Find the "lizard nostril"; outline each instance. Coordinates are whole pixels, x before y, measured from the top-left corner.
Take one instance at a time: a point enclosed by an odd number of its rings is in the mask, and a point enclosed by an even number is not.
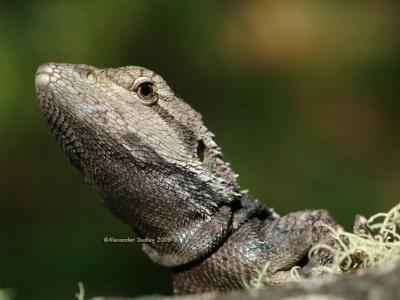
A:
[[[88,70],[85,75],[86,75],[86,77],[89,81],[90,82],[94,82],[96,78],[95,75],[95,74],[92,70]]]
[[[198,142],[197,149],[197,153],[198,159],[202,162],[204,162],[205,157],[205,153],[206,147],[203,141],[204,140],[199,140]]]
[[[79,70],[79,75],[80,75],[82,79],[86,79],[90,82],[94,82],[96,77],[96,76],[93,70],[87,69],[82,69],[84,70]]]
[[[95,82],[96,80],[96,73],[95,70],[97,69],[91,66],[80,64],[82,65],[76,65],[74,66],[74,70],[81,78],[82,79],[89,82]]]

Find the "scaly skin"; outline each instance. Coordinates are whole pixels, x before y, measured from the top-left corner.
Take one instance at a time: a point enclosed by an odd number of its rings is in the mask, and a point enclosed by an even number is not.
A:
[[[241,189],[236,182],[236,176],[223,159],[222,152],[213,139],[213,134],[204,126],[200,114],[176,96],[163,79],[155,73],[142,67],[133,66],[114,69],[99,69],[92,66],[50,63],[40,66],[36,74],[36,88],[40,105],[53,134],[74,165],[78,167],[112,212],[133,228],[139,237],[155,239],[162,238],[165,242],[146,243],[142,248],[154,262],[172,269],[173,273],[174,291],[179,294],[212,291],[223,291],[244,287],[243,280],[247,281],[268,262],[271,283],[283,283],[291,281],[289,269],[300,264],[303,276],[309,276],[311,267],[317,263],[328,264],[332,260],[328,253],[321,253],[310,260],[305,259],[311,246],[320,242],[333,243],[331,237],[320,224],[325,223],[338,227],[333,219],[323,210],[307,210],[280,217],[271,209],[264,206]]]

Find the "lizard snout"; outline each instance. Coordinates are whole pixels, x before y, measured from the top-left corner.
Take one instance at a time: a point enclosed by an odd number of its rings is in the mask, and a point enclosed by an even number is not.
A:
[[[46,89],[49,83],[54,71],[54,67],[50,64],[44,64],[40,65],[36,72],[35,83],[36,90],[38,93],[38,91]]]

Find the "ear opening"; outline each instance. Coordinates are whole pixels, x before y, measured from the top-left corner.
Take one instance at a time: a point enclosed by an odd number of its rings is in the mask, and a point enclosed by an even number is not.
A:
[[[205,156],[206,147],[203,141],[204,140],[200,140],[198,141],[197,150],[197,155],[198,159],[202,162],[204,162]]]

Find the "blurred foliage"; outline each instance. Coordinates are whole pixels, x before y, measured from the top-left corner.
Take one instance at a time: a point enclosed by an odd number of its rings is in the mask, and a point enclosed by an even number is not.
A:
[[[132,236],[130,229],[108,213],[79,173],[70,164],[51,136],[37,105],[33,86],[35,70],[40,63],[52,61],[90,64],[101,67],[116,67],[126,65],[144,65],[163,75],[176,92],[203,114],[205,122],[217,136],[216,140],[240,177],[240,183],[257,197],[282,213],[309,207],[325,207],[343,224],[350,228],[356,213],[367,215],[390,208],[400,200],[400,105],[398,99],[400,55],[399,24],[400,2],[394,1],[181,1],[128,0],[102,1],[21,1],[1,0],[0,5],[0,278],[0,288],[13,288],[18,299],[54,299],[71,298],[79,280],[84,283],[87,296],[102,295],[130,295],[171,292],[169,272],[153,264],[142,252],[138,245],[109,245],[102,242],[105,236],[125,237]]]

